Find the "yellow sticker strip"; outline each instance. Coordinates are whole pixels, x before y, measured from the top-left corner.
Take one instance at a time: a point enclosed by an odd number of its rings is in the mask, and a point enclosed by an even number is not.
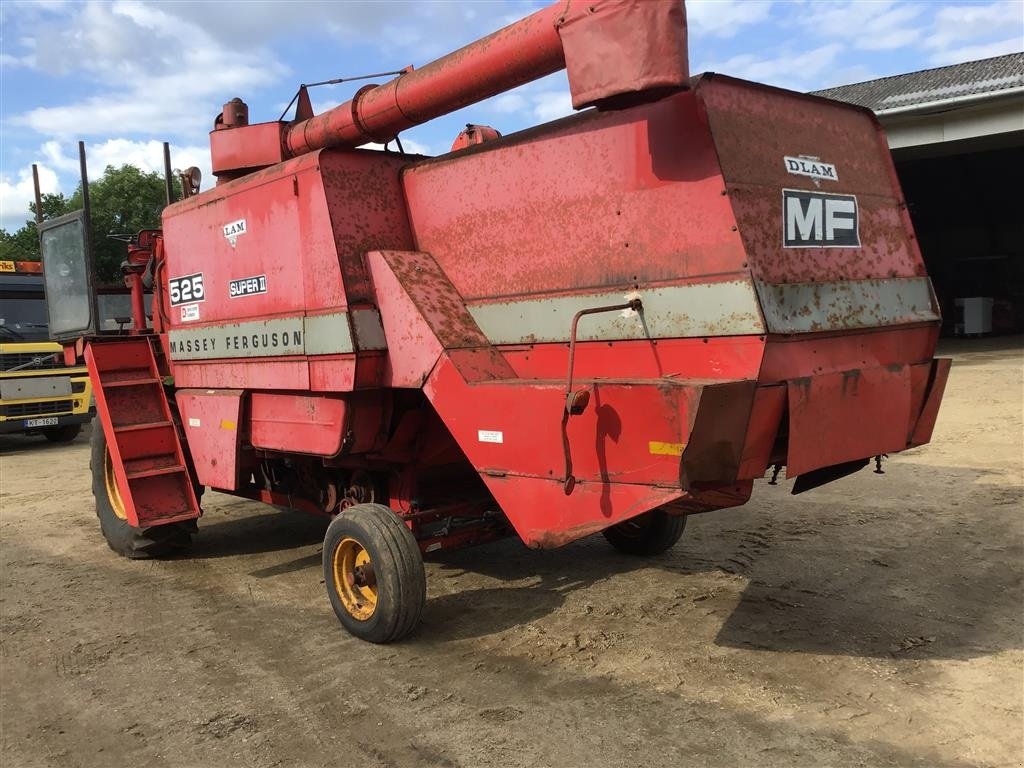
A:
[[[223,418],[220,422],[220,428],[226,430],[236,430],[236,422],[229,420],[223,420]]]
[[[651,455],[681,456],[685,447],[685,443],[677,443],[657,441],[649,441],[649,451]]]

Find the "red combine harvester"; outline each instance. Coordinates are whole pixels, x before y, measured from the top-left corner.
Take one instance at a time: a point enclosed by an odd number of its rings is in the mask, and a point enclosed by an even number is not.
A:
[[[683,4],[616,0],[562,0],[473,44],[379,86],[365,86],[349,102],[314,117],[303,86],[294,120],[252,124],[238,98],[226,104],[210,135],[215,188],[167,206],[161,231],[142,232],[123,266],[135,309],[131,334],[107,336],[97,330],[85,212],[42,225],[52,329],[65,342],[66,356],[88,362],[99,414],[92,454],[94,492],[103,533],[114,550],[129,557],[159,556],[187,544],[196,527],[203,487],[332,517],[323,548],[324,579],[334,612],[353,635],[375,642],[393,641],[414,629],[426,601],[422,554],[515,534],[529,547],[555,547],[599,531],[618,549],[638,556],[660,553],[679,540],[687,515],[744,504],[755,480],[784,466],[798,493],[860,469],[873,459],[930,441],[950,362],[933,358],[940,319],[881,128],[866,109],[716,75],[688,76]],[[355,149],[565,67],[577,115],[504,137],[486,126],[469,126],[450,153],[434,158]]]

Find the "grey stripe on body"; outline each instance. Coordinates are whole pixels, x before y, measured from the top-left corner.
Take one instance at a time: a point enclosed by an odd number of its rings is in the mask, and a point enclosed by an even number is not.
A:
[[[353,352],[353,345],[346,312],[339,312],[326,315],[276,318],[171,330],[169,336],[172,360],[190,360],[288,356],[308,354],[340,354]]]
[[[772,333],[798,333],[830,331],[885,326],[940,320],[928,277],[890,278],[816,283],[770,284],[757,281],[757,289],[768,330]]]
[[[577,336],[580,341],[742,335],[756,335],[764,332],[756,295],[750,281],[734,280],[721,282],[688,284],[643,290],[628,297],[638,296],[643,304],[642,319],[634,313],[611,313],[586,316],[579,323]],[[618,291],[471,304],[467,305],[469,312],[492,344],[521,344],[569,341],[573,316],[582,309],[625,303],[626,293]]]

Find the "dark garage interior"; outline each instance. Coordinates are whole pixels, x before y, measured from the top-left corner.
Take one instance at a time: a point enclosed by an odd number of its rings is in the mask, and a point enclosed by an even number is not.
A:
[[[973,328],[964,326],[964,310],[955,300],[976,297],[991,298],[991,334],[1024,332],[1024,197],[1021,186],[1024,175],[1024,145],[930,157],[900,160],[900,151],[894,153],[897,169],[926,264],[942,308],[944,335],[971,334]]]

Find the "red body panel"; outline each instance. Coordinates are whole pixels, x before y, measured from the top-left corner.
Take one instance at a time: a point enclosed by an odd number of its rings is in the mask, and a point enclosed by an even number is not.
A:
[[[648,105],[613,113],[591,112],[485,145],[477,150],[425,162],[409,169],[403,177],[417,248],[431,253],[465,300],[539,294],[561,294],[606,286],[626,291],[638,283],[644,287],[710,275],[743,274],[746,256],[724,187],[710,134],[702,123],[695,93],[688,92]]]
[[[176,392],[175,399],[181,413],[183,430],[186,436],[198,481],[203,485],[225,490],[236,490],[239,486],[239,426],[241,422],[243,391],[222,389],[213,391],[180,389]]]
[[[255,393],[250,398],[250,441],[254,447],[274,451],[332,456],[340,452],[348,416],[347,402],[342,397]]]
[[[905,365],[825,374],[791,380],[788,385],[789,431],[789,449],[787,455],[787,475],[796,476],[817,468],[904,449],[907,444],[907,422],[910,411],[910,389],[909,372]],[[834,440],[833,435],[842,435],[842,440]]]

